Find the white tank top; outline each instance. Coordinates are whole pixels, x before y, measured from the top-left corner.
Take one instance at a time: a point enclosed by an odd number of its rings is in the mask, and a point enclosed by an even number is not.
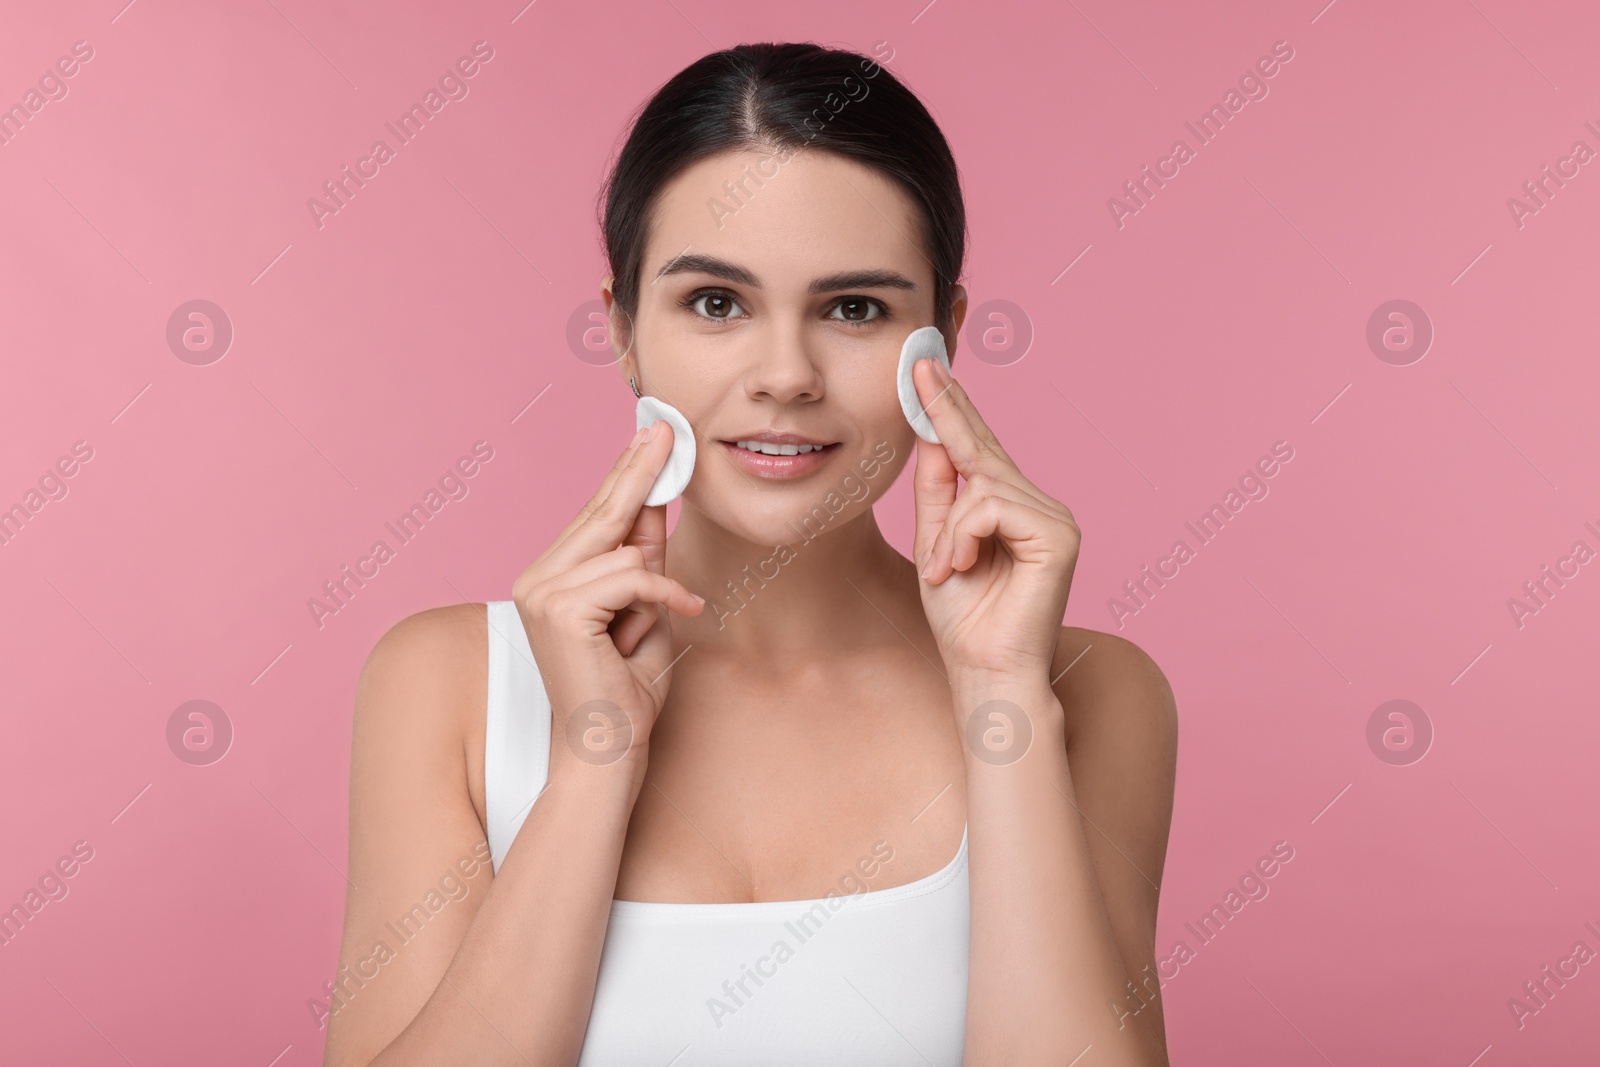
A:
[[[580,1066],[645,1064],[660,1067],[733,1067],[859,1063],[887,1067],[959,1067],[964,1037],[969,938],[967,835],[965,829],[957,854],[944,869],[905,885],[809,900],[743,903],[668,903],[613,900]],[[489,652],[485,763],[485,799],[492,864],[496,873],[548,775],[551,710],[515,602],[488,602]]]

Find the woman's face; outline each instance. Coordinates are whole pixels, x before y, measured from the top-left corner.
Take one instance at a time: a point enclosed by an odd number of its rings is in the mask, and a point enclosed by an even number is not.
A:
[[[697,461],[684,501],[733,534],[764,546],[791,543],[835,528],[860,514],[891,485],[910,456],[915,437],[898,404],[895,378],[901,343],[913,329],[934,324],[934,270],[920,243],[917,207],[893,182],[864,165],[824,152],[795,151],[783,157],[754,150],[715,155],[684,171],[664,189],[655,206],[639,279],[639,304],[622,369],[644,392],[679,408],[696,431]],[[779,456],[761,455],[738,445],[767,435],[788,435],[824,447],[818,452]],[[627,346],[627,323],[613,330],[619,352]],[[956,286],[956,330],[964,310],[965,294]]]

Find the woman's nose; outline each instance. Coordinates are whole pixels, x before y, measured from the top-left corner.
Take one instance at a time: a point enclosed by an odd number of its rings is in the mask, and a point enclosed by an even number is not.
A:
[[[820,399],[823,393],[823,380],[820,368],[809,345],[802,324],[794,323],[780,326],[751,339],[760,347],[753,355],[747,378],[747,392],[753,398],[768,397],[782,404]]]

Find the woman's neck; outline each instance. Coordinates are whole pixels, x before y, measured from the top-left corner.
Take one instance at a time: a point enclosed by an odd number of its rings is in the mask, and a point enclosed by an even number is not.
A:
[[[908,625],[925,624],[920,609],[908,613],[908,601],[920,604],[913,565],[883,538],[871,507],[847,521],[835,519],[822,528],[798,528],[785,545],[758,544],[739,537],[686,505],[667,543],[665,573],[707,599],[706,609],[698,617],[673,617],[674,630],[682,642],[707,652],[758,658],[774,667],[801,666],[874,645]]]

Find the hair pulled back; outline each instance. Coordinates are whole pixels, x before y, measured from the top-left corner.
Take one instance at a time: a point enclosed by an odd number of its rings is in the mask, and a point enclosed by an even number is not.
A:
[[[918,98],[889,72],[868,56],[809,43],[750,43],[706,55],[667,81],[638,113],[602,191],[601,229],[612,274],[613,297],[631,320],[637,314],[642,263],[653,207],[661,191],[679,172],[716,153],[737,150],[771,151],[780,161],[803,149],[831,152],[873,168],[897,182],[919,208],[919,238],[934,269],[934,306],[937,325],[950,322],[954,286],[963,266],[966,236],[965,212],[954,158],[940,129]]]

